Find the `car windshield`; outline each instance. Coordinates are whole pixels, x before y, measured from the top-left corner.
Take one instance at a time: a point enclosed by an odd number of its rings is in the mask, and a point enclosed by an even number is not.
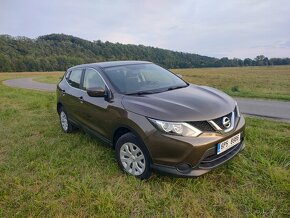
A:
[[[186,87],[188,84],[174,74],[165,69],[154,64],[133,64],[135,65],[130,65],[111,67],[104,68],[105,73],[111,82],[118,91],[123,94],[148,94],[170,90],[179,88]]]

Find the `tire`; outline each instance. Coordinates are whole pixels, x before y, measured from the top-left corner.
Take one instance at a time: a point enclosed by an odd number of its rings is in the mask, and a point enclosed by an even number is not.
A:
[[[69,121],[68,116],[66,112],[62,106],[59,111],[59,115],[60,125],[62,129],[65,133],[70,133],[72,132],[74,128],[72,123]]]
[[[124,172],[134,176],[140,179],[146,179],[150,178],[152,171],[150,165],[151,167],[151,162],[152,162],[148,151],[146,147],[143,142],[132,133],[130,132],[123,135],[117,140],[115,150],[116,154],[116,158],[119,166]]]

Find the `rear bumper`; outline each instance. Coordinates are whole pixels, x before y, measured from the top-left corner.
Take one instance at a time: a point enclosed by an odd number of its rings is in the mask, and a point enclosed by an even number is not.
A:
[[[208,149],[199,163],[194,167],[193,168],[189,167],[188,168],[184,167],[182,171],[176,166],[172,166],[159,164],[155,164],[151,165],[152,169],[162,174],[171,175],[181,177],[195,177],[200,176],[218,167],[231,159],[236,156],[239,152],[245,148],[245,143],[244,138],[243,136],[243,140],[237,145],[233,147],[227,151],[218,155],[215,154],[215,149],[213,148]]]

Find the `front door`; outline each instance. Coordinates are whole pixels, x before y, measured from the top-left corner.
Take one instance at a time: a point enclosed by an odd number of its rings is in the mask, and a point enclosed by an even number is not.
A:
[[[108,120],[109,112],[108,108],[111,104],[107,101],[106,101],[104,97],[90,97],[86,92],[87,89],[100,87],[106,90],[106,86],[104,81],[98,72],[94,69],[88,68],[85,72],[83,82],[83,89],[84,91],[82,96],[83,100],[82,106],[81,121],[83,124],[85,126],[102,136],[108,139],[108,132],[109,118]]]

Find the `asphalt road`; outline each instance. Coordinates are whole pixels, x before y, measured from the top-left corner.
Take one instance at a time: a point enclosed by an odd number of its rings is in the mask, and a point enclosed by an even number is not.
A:
[[[271,100],[252,99],[242,98],[236,98],[239,106],[240,111],[244,114],[248,115],[268,118],[290,122],[290,102],[277,101]],[[18,78],[16,79],[7,80],[3,82],[5,85],[13,87],[30,89],[44,91],[50,91],[54,92],[56,89],[56,84],[51,84],[41,83],[33,80],[33,78]]]
[[[270,100],[252,99],[244,98],[236,98],[240,111],[244,114],[254,116],[264,117],[278,120],[282,120],[290,122],[290,102],[288,102]]]

